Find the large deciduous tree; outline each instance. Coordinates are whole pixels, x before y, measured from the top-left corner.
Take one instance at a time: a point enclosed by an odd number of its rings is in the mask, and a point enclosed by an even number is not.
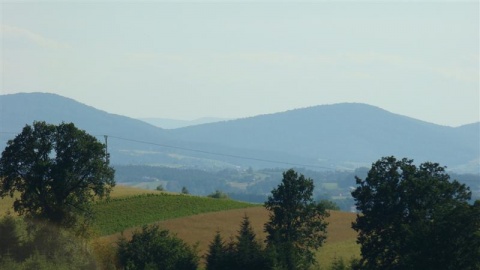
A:
[[[105,146],[94,137],[81,130],[77,129],[72,123],[64,123],[57,125],[53,125],[42,122],[34,122],[32,126],[26,125],[20,133],[14,139],[9,141],[0,158],[0,197],[11,196],[16,198],[13,207],[16,212],[31,218],[49,221],[64,227],[73,227],[79,220],[88,221],[92,214],[90,204],[96,198],[102,198],[108,196],[114,184],[114,170],[109,166]]]
[[[276,188],[272,190],[272,194],[265,203],[266,209],[270,211],[269,220],[265,225],[264,229],[267,234],[267,247],[275,256],[276,263],[280,269],[306,269],[316,262],[313,251],[318,249],[324,242],[326,238],[326,229],[328,223],[324,220],[328,214],[323,205],[314,201],[313,196],[314,185],[312,179],[307,178],[291,169],[283,173],[283,179],[281,184]]]
[[[480,269],[480,201],[473,205],[469,204],[471,194],[469,188],[455,180],[451,181],[449,175],[445,172],[445,168],[436,163],[427,162],[417,166],[413,164],[413,160],[404,159],[398,160],[394,157],[385,157],[373,164],[365,180],[356,177],[357,188],[352,192],[359,213],[352,227],[359,233],[357,242],[361,245],[361,252],[360,269]]]

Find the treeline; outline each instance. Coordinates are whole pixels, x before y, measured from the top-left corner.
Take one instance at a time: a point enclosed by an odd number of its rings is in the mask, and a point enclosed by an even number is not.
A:
[[[269,192],[279,184],[284,168],[255,170],[251,168],[241,169],[204,170],[184,168],[174,168],[157,166],[133,165],[115,166],[116,172],[115,178],[118,184],[137,185],[154,189],[160,185],[165,190],[173,192],[182,192],[183,187],[187,189],[190,194],[202,196],[206,196],[217,190],[227,194],[231,199],[255,203],[262,203],[267,199]],[[332,201],[343,211],[353,211],[354,201],[350,194],[352,189],[355,185],[355,177],[366,178],[369,169],[364,166],[353,171],[338,171],[330,170],[318,171],[301,168],[292,168],[296,171],[312,179],[315,185],[313,196],[317,201],[324,200]],[[451,173],[452,178],[472,188],[472,199],[480,199],[480,175],[470,174],[459,174]]]

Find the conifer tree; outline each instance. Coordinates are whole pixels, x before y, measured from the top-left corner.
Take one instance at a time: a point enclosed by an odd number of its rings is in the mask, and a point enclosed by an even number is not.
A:
[[[236,269],[268,269],[268,264],[266,256],[261,244],[257,240],[249,219],[245,214],[240,229],[236,238],[237,240],[235,247],[235,253]]]
[[[227,248],[225,243],[219,231],[217,231],[215,236],[212,242],[210,243],[209,248],[206,259],[206,269],[209,270],[217,270],[224,269],[225,258],[227,255]]]

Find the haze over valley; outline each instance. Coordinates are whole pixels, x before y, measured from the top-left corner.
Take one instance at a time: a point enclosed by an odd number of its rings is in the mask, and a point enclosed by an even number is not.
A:
[[[0,269],[180,269],[185,270],[326,269],[480,269],[480,2],[471,0],[283,1],[160,1],[53,1],[0,1]]]
[[[117,169],[117,180],[121,183],[151,189],[161,185],[168,190],[179,192],[184,185],[193,193],[205,195],[216,189],[231,193],[243,200],[261,202],[269,191],[277,184],[283,170],[294,167],[318,181],[318,196],[337,197],[341,194],[348,194],[350,187],[354,185],[354,175],[363,175],[372,162],[383,156],[407,157],[419,162],[432,161],[448,167],[448,171],[455,174],[472,174],[463,178],[470,183],[475,194],[480,193],[480,122],[457,127],[442,126],[391,113],[378,107],[357,103],[346,103],[323,105],[252,117],[183,127],[174,129],[163,129],[139,120],[109,113],[58,95],[46,93],[23,93],[0,96],[0,121],[2,130],[0,142],[3,146],[26,125],[38,120],[50,123],[73,122],[78,127],[97,137],[102,143],[107,139],[111,162]]]

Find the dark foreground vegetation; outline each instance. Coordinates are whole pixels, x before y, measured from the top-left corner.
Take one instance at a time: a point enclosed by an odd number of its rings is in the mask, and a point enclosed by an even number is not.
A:
[[[0,159],[0,197],[15,196],[13,208],[19,217],[8,215],[0,219],[0,269],[197,269],[201,266],[196,246],[191,246],[170,232],[155,225],[146,225],[129,237],[121,237],[114,246],[95,243],[95,207],[105,207],[105,212],[97,211],[108,220],[117,218],[108,216],[108,207],[121,205],[128,214],[128,199],[94,203],[98,199],[107,198],[114,184],[113,177],[114,170],[109,166],[109,158],[104,146],[93,137],[75,128],[73,124],[50,125],[37,121],[33,126],[26,126],[20,135],[9,142]],[[365,177],[356,177],[356,185],[352,193],[358,215],[352,226],[358,233],[357,241],[361,246],[361,256],[348,262],[339,259],[331,265],[331,269],[480,269],[480,201],[472,202],[470,187],[451,179],[440,164],[427,162],[417,166],[411,160],[385,156],[373,164]],[[236,237],[226,242],[219,231],[212,240],[205,258],[205,269],[313,269],[319,266],[314,255],[328,237],[327,208],[332,205],[314,199],[315,181],[292,169],[282,173],[281,182],[272,189],[263,205],[269,214],[268,221],[264,224],[265,242],[258,241],[247,215],[243,218]],[[206,201],[222,201],[222,192],[217,191]],[[160,217],[155,216],[141,223],[149,223]],[[152,194],[135,201],[141,203],[143,198],[157,198]],[[172,207],[160,202],[156,207]]]

